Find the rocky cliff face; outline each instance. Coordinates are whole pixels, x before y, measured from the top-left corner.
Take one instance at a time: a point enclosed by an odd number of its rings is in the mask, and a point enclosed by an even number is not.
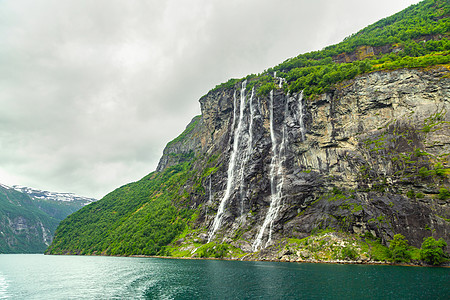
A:
[[[333,90],[314,99],[304,99],[302,94],[286,94],[282,88],[273,90],[269,95],[257,95],[242,82],[236,83],[235,88],[214,89],[200,100],[202,115],[194,119],[180,138],[167,146],[158,167],[158,171],[195,156],[193,164],[203,175],[201,182],[188,182],[186,189],[198,185],[198,193],[191,194],[190,207],[202,209],[196,221],[196,241],[227,242],[247,252],[262,250],[289,237],[302,238],[318,230],[330,228],[346,232],[379,237],[385,242],[398,233],[405,235],[412,245],[419,246],[425,236],[449,238],[450,234],[450,202],[444,195],[449,186],[450,122],[450,70],[444,66],[424,70],[408,69],[370,73],[342,83]]]

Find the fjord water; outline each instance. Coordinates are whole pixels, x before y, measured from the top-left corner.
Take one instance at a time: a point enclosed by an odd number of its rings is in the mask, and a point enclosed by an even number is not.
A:
[[[145,258],[24,255],[0,255],[0,299],[345,299],[447,299],[450,294],[450,268],[434,268],[358,265],[308,264],[264,262],[249,262],[206,260],[185,260],[154,258]]]

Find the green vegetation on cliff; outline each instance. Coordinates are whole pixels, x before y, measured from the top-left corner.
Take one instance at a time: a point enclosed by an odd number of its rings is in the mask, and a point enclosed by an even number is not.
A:
[[[192,120],[188,125],[184,131],[177,137],[168,143],[166,147],[168,148],[172,145],[184,140],[189,133],[191,133],[200,120],[201,116],[197,116],[192,119]]]
[[[447,0],[426,0],[416,5],[413,5],[401,12],[379,21],[352,35],[340,43],[321,50],[299,55],[284,62],[258,75],[250,75],[245,78],[249,81],[246,89],[250,89],[255,86],[259,95],[267,94],[278,86],[280,77],[285,79],[282,87],[285,91],[296,92],[303,90],[305,96],[317,95],[330,90],[334,84],[353,78],[358,75],[376,70],[407,68],[417,68],[450,63],[450,43],[449,39],[450,27],[450,6]],[[217,88],[230,87],[240,80],[232,79],[225,83],[215,87]]]
[[[448,260],[448,256],[444,250],[447,245],[446,241],[441,238],[439,240],[435,240],[432,236],[427,238],[425,238],[420,251],[420,258],[424,261],[430,264],[436,265],[440,265]]]
[[[197,210],[191,208],[192,197],[198,193],[204,193],[201,181],[210,174],[215,172],[217,161],[210,158],[205,161],[206,157],[196,157],[191,150],[189,153],[181,153],[177,163],[166,168],[160,172],[155,171],[138,181],[123,186],[108,194],[101,200],[86,206],[61,222],[55,234],[54,243],[47,249],[46,254],[116,255],[165,255],[170,252],[166,247],[176,237],[188,230],[198,216]],[[199,124],[200,116],[195,116],[184,132],[169,143],[167,147],[181,145],[190,138],[195,127]]]
[[[96,254],[119,255],[156,255],[178,234],[183,231],[192,213],[190,209],[184,208],[183,203],[188,195],[177,193],[190,176],[191,164],[186,162],[172,167],[160,173],[154,172],[136,182],[128,184],[119,188],[107,195],[100,201],[90,204],[62,221],[55,234],[55,240],[47,252],[51,254]]]

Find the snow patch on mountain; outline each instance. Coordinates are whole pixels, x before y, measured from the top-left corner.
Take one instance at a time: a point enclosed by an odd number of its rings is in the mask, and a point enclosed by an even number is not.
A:
[[[86,205],[91,203],[97,201],[97,199],[86,197],[76,195],[73,193],[65,193],[45,191],[29,187],[20,186],[15,184],[12,188],[20,192],[27,194],[33,198],[43,200],[48,200],[64,202],[80,202]]]
[[[5,189],[10,189],[12,188],[8,186],[0,183],[0,187],[1,187]]]

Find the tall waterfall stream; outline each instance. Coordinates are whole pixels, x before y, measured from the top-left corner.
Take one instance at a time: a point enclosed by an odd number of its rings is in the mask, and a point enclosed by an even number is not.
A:
[[[245,199],[246,195],[245,176],[245,168],[252,154],[253,134],[254,119],[257,112],[254,106],[254,87],[250,96],[247,100],[246,89],[246,80],[241,85],[239,101],[239,116],[237,111],[238,99],[235,91],[234,96],[233,119],[231,127],[233,134],[230,138],[230,144],[233,140],[233,145],[228,166],[226,188],[220,203],[211,228],[209,232],[209,236],[208,243],[212,240],[222,224],[227,207],[234,193],[239,197],[240,213],[241,218],[245,218]],[[290,99],[288,94],[284,105],[283,118],[281,130],[281,137],[277,138],[274,126],[274,99],[273,90],[270,93],[269,113],[270,125],[271,149],[272,155],[269,174],[271,191],[270,200],[270,204],[263,223],[260,228],[252,246],[253,250],[256,251],[267,246],[271,242],[274,223],[282,206],[283,188],[285,173],[285,168],[286,154],[288,143],[288,129],[287,120],[289,112],[289,107]],[[292,112],[299,125],[299,129],[303,140],[305,139],[304,117],[302,104],[303,96],[303,92],[298,95],[298,103]]]

